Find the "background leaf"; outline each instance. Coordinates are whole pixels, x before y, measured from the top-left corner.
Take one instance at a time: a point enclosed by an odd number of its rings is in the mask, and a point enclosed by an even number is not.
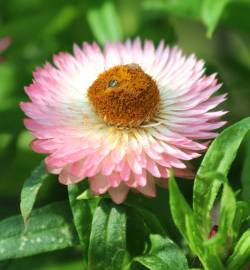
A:
[[[20,205],[21,213],[25,222],[27,222],[28,219],[32,210],[38,193],[42,185],[44,180],[47,178],[48,174],[45,167],[44,163],[42,162],[39,166],[35,168],[31,174],[31,175],[24,183],[21,193],[21,200]]]
[[[207,27],[207,33],[208,37],[211,37],[219,21],[220,17],[221,17],[226,6],[231,0],[221,0],[217,1],[211,0],[203,0],[202,11],[202,19],[203,21]]]
[[[78,238],[72,221],[72,216],[68,204],[65,202],[57,202],[33,211],[26,226],[25,227],[21,216],[17,216],[11,217],[0,222],[0,260],[12,259],[41,253],[65,248],[79,244]]]
[[[106,1],[101,7],[97,9],[93,9],[88,12],[87,16],[89,24],[98,42],[103,45],[105,42],[110,41],[118,41],[123,39],[123,36],[121,24],[119,19],[119,15],[118,15],[114,6],[113,2]]]

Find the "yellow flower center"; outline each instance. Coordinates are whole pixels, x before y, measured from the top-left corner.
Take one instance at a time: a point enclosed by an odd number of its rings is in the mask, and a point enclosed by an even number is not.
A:
[[[159,91],[155,81],[147,74],[143,71],[139,65],[135,64],[130,64],[126,65],[121,65],[115,66],[100,74],[98,77],[88,89],[88,97],[96,112],[108,125],[113,125],[119,127],[137,127],[146,121],[149,121],[153,117],[159,103]]]

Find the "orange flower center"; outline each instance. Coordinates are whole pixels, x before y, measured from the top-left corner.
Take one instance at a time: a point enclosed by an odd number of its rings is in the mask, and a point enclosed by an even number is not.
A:
[[[130,64],[126,65],[121,65],[115,66],[100,74],[98,77],[88,89],[88,97],[96,112],[108,125],[113,125],[119,127],[137,127],[146,121],[149,121],[153,117],[159,103],[159,91],[155,81],[147,74],[143,71],[139,65],[135,64]]]

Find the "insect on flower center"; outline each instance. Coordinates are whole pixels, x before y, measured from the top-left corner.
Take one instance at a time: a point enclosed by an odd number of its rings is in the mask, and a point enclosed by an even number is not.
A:
[[[120,127],[137,127],[146,121],[149,121],[154,115],[159,103],[160,98],[159,95],[159,91],[155,81],[147,74],[143,71],[139,65],[135,64],[129,64],[127,65],[121,65],[115,66],[100,74],[90,87],[88,90],[88,96],[90,101],[96,112],[108,125],[112,125]]]

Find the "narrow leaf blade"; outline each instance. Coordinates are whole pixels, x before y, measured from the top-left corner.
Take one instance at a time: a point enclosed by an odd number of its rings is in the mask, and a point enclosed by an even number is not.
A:
[[[172,216],[175,223],[177,227],[185,238],[188,239],[188,237],[186,225],[186,216],[188,216],[191,218],[193,214],[192,210],[181,193],[175,180],[173,176],[170,176],[169,183],[170,203],[170,207]]]
[[[31,175],[24,183],[21,193],[21,200],[20,205],[21,213],[25,222],[27,222],[32,210],[38,193],[45,179],[47,178],[48,174],[45,168],[45,166],[43,162],[39,165],[39,166],[35,168],[31,174]]]

